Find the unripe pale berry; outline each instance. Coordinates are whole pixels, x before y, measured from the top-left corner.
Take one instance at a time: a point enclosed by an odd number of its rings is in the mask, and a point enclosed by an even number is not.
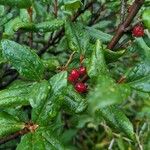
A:
[[[75,88],[78,93],[83,93],[87,92],[87,85],[85,83],[79,82],[80,83],[76,83]]]
[[[138,25],[134,26],[134,27],[132,31],[132,35],[135,37],[142,37],[144,34],[144,30],[143,26],[139,25]]]

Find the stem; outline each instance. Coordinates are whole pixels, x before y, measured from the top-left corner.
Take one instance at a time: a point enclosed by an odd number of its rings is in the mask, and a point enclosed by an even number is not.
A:
[[[74,53],[75,55],[75,50],[70,56],[65,66],[64,67],[66,70],[68,67],[68,66],[71,62],[73,58]]]
[[[29,34],[29,44],[31,48],[33,45],[33,33],[32,30]],[[31,7],[27,10],[30,17],[30,21],[32,24],[33,18],[32,16],[33,12],[32,7]]]
[[[110,143],[109,148],[108,146],[108,150],[114,150],[112,149],[115,141],[114,138],[113,138]]]
[[[57,19],[58,13],[58,0],[54,0],[54,14]]]
[[[123,23],[119,25],[118,29],[117,29],[116,33],[108,45],[107,48],[112,50],[121,38],[122,37],[124,33],[126,28],[129,26],[136,15],[144,2],[144,0],[135,0],[132,6],[131,7],[131,11],[128,15]]]
[[[5,143],[16,138],[17,138],[30,132],[35,132],[35,131],[38,127],[38,125],[34,124],[30,122],[26,124],[24,128],[25,129],[23,129],[12,134],[6,137],[1,138],[0,141],[0,145]]]

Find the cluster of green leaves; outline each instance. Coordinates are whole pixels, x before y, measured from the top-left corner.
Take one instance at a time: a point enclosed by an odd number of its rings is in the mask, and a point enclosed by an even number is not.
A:
[[[106,44],[111,40],[112,36],[108,27],[114,28],[115,21],[105,19],[113,13],[118,17],[115,8],[119,9],[119,1],[115,2],[113,6],[111,1],[97,1],[94,6],[94,12],[100,4],[106,6],[105,15],[101,19],[92,26],[88,24],[93,16],[91,11],[87,10],[80,15],[75,23],[72,19],[71,15],[78,13],[80,9],[84,10],[85,6],[90,1],[84,2],[80,0],[58,0],[58,16],[49,10],[49,7],[53,6],[54,2],[50,0],[25,0],[0,0],[0,23],[1,27],[0,30],[2,33],[0,46],[1,82],[5,72],[4,65],[14,69],[19,73],[19,77],[12,83],[0,91],[0,140],[10,135],[27,128],[27,123],[31,122],[37,127],[33,132],[32,130],[21,136],[20,142],[16,141],[14,143],[16,150],[28,150],[32,149],[36,150],[55,149],[53,150],[74,149],[83,149],[85,144],[82,140],[78,140],[78,136],[82,138],[80,131],[84,133],[88,130],[93,129],[96,133],[97,140],[96,142],[91,138],[93,131],[89,133],[91,136],[84,134],[86,139],[86,146],[90,149],[107,149],[104,143],[99,144],[103,139],[107,144],[112,138],[116,138],[115,149],[122,150],[132,148],[137,149],[142,134],[142,142],[145,150],[150,149],[150,134],[147,126],[149,123],[150,113],[149,109],[150,103],[150,47],[149,38],[150,21],[149,17],[150,13],[147,1],[145,3],[144,10],[138,15],[142,16],[143,23],[147,29],[146,34],[143,38],[136,38],[134,39],[127,35],[121,39],[120,45],[125,40],[132,39],[132,45],[116,51],[112,51],[106,48]],[[72,52],[76,52],[72,61],[69,65],[68,69],[76,68],[80,65],[79,60],[80,56],[84,56],[83,64],[86,66],[89,78],[88,83],[88,93],[82,95],[76,92],[71,84],[67,82],[68,72],[56,70],[67,61],[66,57]],[[62,31],[58,38],[57,42],[51,47],[47,48],[47,52],[41,56],[37,55],[39,50],[45,46],[48,40],[56,37],[58,29]],[[123,74],[126,82],[121,84],[117,83],[118,77]],[[134,52],[138,55],[138,62],[132,63],[131,58]],[[135,121],[137,118],[142,125],[141,129],[133,128],[137,125]],[[0,148],[7,149],[9,142],[0,146]],[[28,44],[29,39],[33,45],[32,49]],[[62,32],[65,36],[60,40]],[[105,130],[101,130],[100,125],[104,127]],[[32,20],[30,15],[32,7]],[[141,116],[146,116],[142,121]],[[134,130],[139,130],[137,134]],[[30,39],[32,33],[33,39]],[[103,134],[100,138],[99,134]],[[73,138],[75,142],[73,145]],[[6,9],[11,8],[9,11]]]

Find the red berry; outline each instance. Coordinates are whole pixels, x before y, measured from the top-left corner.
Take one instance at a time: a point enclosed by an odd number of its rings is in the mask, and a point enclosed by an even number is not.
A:
[[[139,25],[138,25],[134,26],[134,27],[132,31],[132,35],[135,37],[142,37],[144,34],[144,30],[143,26]]]
[[[84,93],[87,92],[87,85],[85,83],[79,82],[81,83],[76,83],[75,87],[76,91],[80,93]]]
[[[86,67],[81,66],[79,69],[79,73],[82,77],[83,76],[86,74]]]
[[[76,80],[72,77],[74,76],[69,75],[68,80],[70,83],[74,84]]]
[[[70,74],[71,78],[74,78],[72,79],[77,80],[79,78],[79,74],[78,70],[74,69],[73,69]]]

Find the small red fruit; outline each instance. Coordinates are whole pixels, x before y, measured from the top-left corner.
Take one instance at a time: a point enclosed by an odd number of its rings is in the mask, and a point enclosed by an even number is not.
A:
[[[86,67],[82,66],[79,68],[79,73],[82,77],[83,76],[86,74]]]
[[[71,77],[75,80],[77,80],[78,79],[80,74],[79,73],[77,69],[73,69],[70,74]]]
[[[75,88],[78,93],[83,93],[87,92],[87,85],[85,83],[79,82],[81,83],[76,83]]]
[[[144,34],[144,30],[143,26],[139,25],[138,25],[134,26],[134,27],[132,31],[132,35],[135,37],[142,37]]]
[[[72,77],[74,76],[69,75],[68,80],[70,83],[74,84],[76,80]]]

